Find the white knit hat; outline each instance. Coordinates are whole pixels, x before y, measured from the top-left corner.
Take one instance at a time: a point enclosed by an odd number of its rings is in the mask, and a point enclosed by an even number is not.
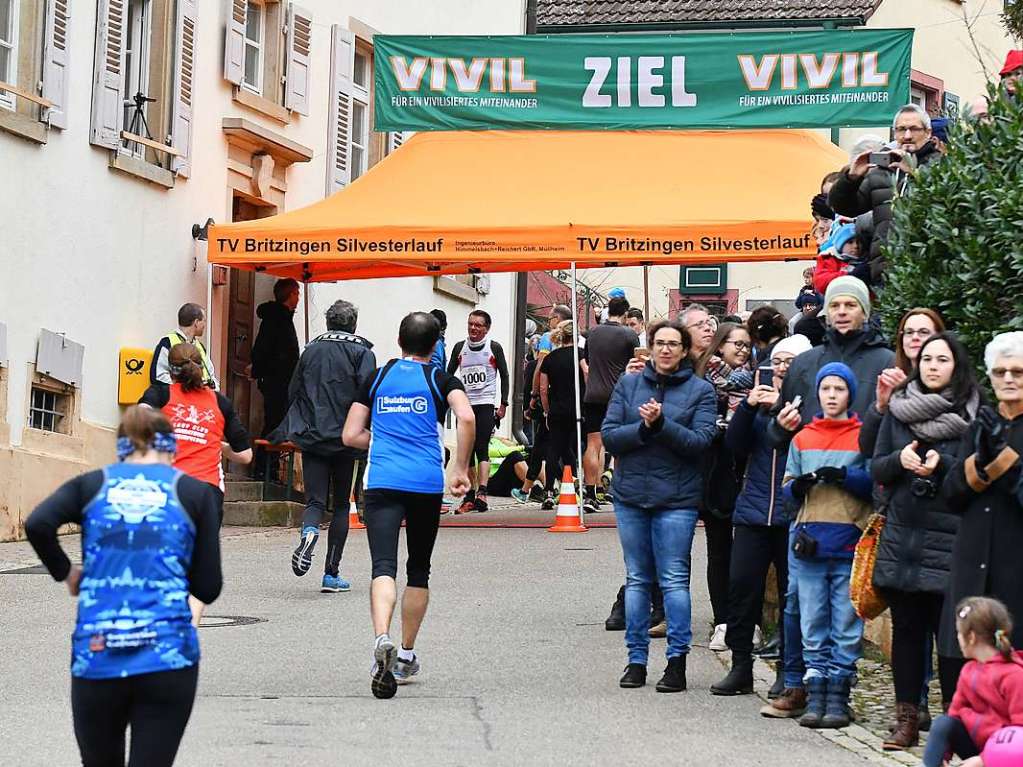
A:
[[[812,345],[808,338],[800,333],[787,337],[778,342],[773,348],[772,354],[785,353],[789,353],[797,356],[811,349]]]

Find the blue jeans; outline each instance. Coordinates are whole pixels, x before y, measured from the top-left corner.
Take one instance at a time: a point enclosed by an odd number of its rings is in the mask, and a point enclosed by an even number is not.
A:
[[[799,560],[798,573],[798,585],[806,678],[821,677],[836,679],[855,678],[857,662],[862,655],[862,639],[863,623],[853,608],[849,593],[849,586],[852,563],[850,559],[828,558]]]
[[[801,560],[795,557],[792,551],[792,546],[795,536],[795,524],[789,527],[788,578],[783,617],[784,650],[782,664],[785,688],[802,688],[806,669],[803,659],[803,648],[800,618],[798,583]]]
[[[665,617],[667,625],[667,658],[688,654],[692,640],[690,582],[691,550],[697,519],[697,511],[693,509],[670,509],[653,511],[628,506],[616,498],[614,504],[618,532],[623,551],[626,570],[625,602],[627,662],[646,665],[649,645],[649,617],[651,609],[651,588],[656,579],[663,593]]]
[[[945,754],[950,751],[964,760],[981,754],[962,721],[956,718],[945,715],[941,715],[934,719],[928,734],[922,764],[926,767],[940,767],[944,764]]]

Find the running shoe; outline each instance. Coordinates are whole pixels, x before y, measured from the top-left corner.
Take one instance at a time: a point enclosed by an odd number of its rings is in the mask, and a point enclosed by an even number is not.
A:
[[[397,683],[393,672],[395,668],[397,657],[397,648],[389,636],[385,634],[377,638],[374,650],[375,663],[373,668],[371,682],[371,689],[374,696],[379,699],[389,699],[395,695],[397,688]]]
[[[585,497],[583,504],[583,509],[584,513],[595,513],[599,512],[599,503],[595,497]]]
[[[313,550],[318,539],[319,533],[318,528],[313,526],[303,528],[301,532],[299,545],[295,550],[292,557],[292,565],[293,571],[296,576],[302,576],[308,572],[311,567],[313,554]]]
[[[400,685],[408,684],[413,676],[419,673],[421,666],[417,655],[414,655],[412,659],[408,661],[398,658],[393,671],[393,675],[397,684]]]
[[[479,513],[484,513],[488,511],[488,499],[486,494],[482,493],[478,493],[476,499],[475,498],[474,510]]]
[[[541,509],[547,511],[554,510],[557,505],[557,501],[556,496],[552,493],[548,493],[542,502]]]
[[[537,483],[533,485],[529,492],[529,501],[542,504],[545,499],[545,492],[543,486]]]
[[[530,499],[530,495],[524,492],[518,488],[513,488],[511,492],[511,497],[516,501],[521,504],[527,503]]]
[[[321,589],[321,593],[329,593],[348,592],[351,587],[350,583],[344,579],[339,574],[335,576],[325,573],[322,580]]]
[[[727,624],[719,624],[714,627],[711,633],[709,644],[709,649],[716,652],[722,652],[729,649],[726,640]]]
[[[476,510],[475,500],[471,499],[466,499],[455,509],[454,514],[458,515],[470,513]]]

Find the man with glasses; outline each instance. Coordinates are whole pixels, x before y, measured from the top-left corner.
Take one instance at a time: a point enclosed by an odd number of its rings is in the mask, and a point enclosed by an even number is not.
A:
[[[690,355],[693,360],[697,360],[711,345],[717,326],[707,307],[698,303],[692,303],[681,312],[680,319],[690,333],[692,344]]]
[[[475,309],[468,317],[467,340],[458,342],[453,348],[447,371],[448,375],[457,375],[463,385],[475,416],[475,437],[474,452],[476,463],[475,490],[470,489],[456,513],[483,512],[488,511],[489,444],[496,422],[503,418],[507,409],[509,392],[509,374],[505,355],[500,344],[489,337],[492,321],[488,312]],[[498,379],[500,379],[500,405],[495,408],[495,398],[498,392]]]
[[[856,156],[848,168],[844,170],[829,192],[828,203],[837,214],[853,218],[873,211],[874,232],[870,244],[868,262],[870,268],[868,280],[871,285],[880,285],[885,265],[881,250],[892,224],[891,203],[897,190],[901,196],[909,191],[912,181],[922,167],[941,156],[932,134],[931,118],[923,108],[914,104],[907,104],[898,111],[893,122],[894,144],[886,151],[876,152],[866,151]]]

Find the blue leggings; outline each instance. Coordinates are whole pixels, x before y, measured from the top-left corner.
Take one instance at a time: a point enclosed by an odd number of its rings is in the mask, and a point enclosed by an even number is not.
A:
[[[927,739],[923,760],[924,767],[941,767],[944,761],[945,754],[950,751],[961,758],[965,759],[980,755],[980,751],[974,742],[962,721],[957,718],[946,715],[942,715],[933,720]]]

